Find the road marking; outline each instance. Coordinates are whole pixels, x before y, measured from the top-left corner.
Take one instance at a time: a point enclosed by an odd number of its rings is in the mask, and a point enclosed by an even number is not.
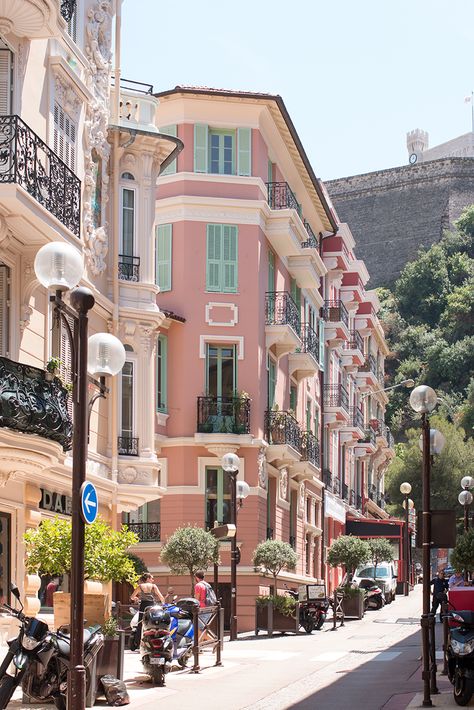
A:
[[[335,661],[340,659],[347,655],[347,651],[330,651],[323,653],[310,659],[312,661]]]
[[[393,660],[400,655],[401,655],[401,652],[389,651],[384,651],[379,653],[371,660],[376,661],[389,661]]]
[[[227,658],[229,657],[235,659],[254,659],[264,661],[284,661],[302,654],[298,652],[289,652],[269,650],[261,649],[263,650],[228,649],[226,648],[224,652],[224,657]]]

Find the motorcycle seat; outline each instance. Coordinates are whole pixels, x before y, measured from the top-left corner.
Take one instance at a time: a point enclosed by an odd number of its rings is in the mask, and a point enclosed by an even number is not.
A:
[[[70,634],[68,633],[66,634],[61,634],[61,637],[58,636],[56,639],[58,651],[65,657],[69,657],[70,653]],[[92,636],[90,631],[84,628],[83,637],[83,642],[85,646]]]
[[[466,625],[474,627],[474,612],[469,610],[458,611],[456,610],[457,611],[452,612],[460,616],[464,621]]]

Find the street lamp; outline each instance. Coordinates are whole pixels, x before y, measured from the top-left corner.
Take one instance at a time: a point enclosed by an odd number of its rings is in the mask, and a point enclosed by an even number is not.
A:
[[[403,482],[400,486],[400,492],[404,495],[405,521],[405,574],[404,595],[408,597],[409,591],[409,528],[409,510],[408,497],[411,492],[412,488],[411,484],[407,482]]]
[[[365,392],[361,394],[360,398],[361,400],[370,395],[391,390],[397,388],[401,386],[406,386],[404,387],[410,388],[414,387],[415,383],[413,379],[405,379],[394,385],[378,390]]]
[[[473,497],[472,493],[468,490],[464,490],[458,494],[458,499],[459,503],[464,507],[464,531],[467,532],[469,528],[469,507],[473,501]]]
[[[93,308],[95,301],[92,291],[84,287],[76,287],[83,275],[84,265],[81,254],[72,246],[64,243],[52,242],[40,248],[36,256],[34,266],[37,278],[46,289],[56,292],[49,298],[54,305],[54,316],[64,324],[72,352],[73,400],[73,418],[74,422],[72,480],[72,548],[71,553],[70,668],[68,682],[68,707],[83,710],[85,706],[85,670],[83,662],[84,592],[84,564],[85,524],[81,512],[81,487],[85,481],[86,471],[90,405],[99,397],[105,397],[108,390],[105,384],[105,376],[117,374],[122,368],[125,361],[125,350],[122,343],[114,336],[107,333],[94,334],[88,341],[88,311]],[[88,403],[88,370],[91,376],[100,376],[100,381],[92,380],[98,391]],[[65,291],[70,291],[70,307],[63,300],[62,296]],[[71,329],[68,318],[75,324]]]
[[[430,638],[434,644],[434,615],[430,613],[430,565],[431,531],[430,488],[430,431],[428,414],[437,406],[437,393],[430,387],[423,384],[414,388],[410,395],[410,404],[414,411],[421,414],[422,422],[423,463],[422,470],[422,516],[423,524],[422,528],[423,538],[423,611],[421,619],[423,658],[423,672],[424,688],[423,707],[432,707],[430,692]],[[433,692],[437,692],[436,687],[435,667],[434,674],[431,678],[433,685]]]
[[[242,506],[242,500],[247,497],[250,491],[248,484],[244,481],[237,481],[237,477],[240,465],[240,459],[235,453],[227,453],[222,458],[222,467],[226,472],[230,474],[231,482],[231,524],[237,526],[237,499],[239,499],[239,505]],[[237,547],[237,533],[231,539],[231,609],[230,640],[237,640],[237,566],[239,554]]]

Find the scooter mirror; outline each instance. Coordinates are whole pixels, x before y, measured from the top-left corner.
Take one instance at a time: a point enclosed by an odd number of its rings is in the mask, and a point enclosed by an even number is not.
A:
[[[11,582],[10,585],[10,590],[13,595],[20,601],[20,592],[17,586],[14,582]]]

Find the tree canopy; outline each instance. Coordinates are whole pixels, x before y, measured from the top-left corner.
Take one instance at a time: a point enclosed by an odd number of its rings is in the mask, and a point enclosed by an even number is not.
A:
[[[378,565],[382,562],[391,562],[394,558],[394,552],[393,547],[389,540],[385,538],[373,538],[367,540],[370,550],[370,559],[374,567],[374,576],[375,578]]]
[[[474,530],[470,529],[460,536],[458,538],[456,546],[451,554],[451,563],[455,570],[471,572],[474,568]]]
[[[168,565],[173,574],[189,574],[191,581],[191,594],[194,594],[194,577],[196,572],[200,570],[205,571],[212,564],[219,562],[219,553],[218,540],[209,532],[200,527],[194,526],[185,526],[175,530],[166,542],[161,551],[161,560]]]
[[[258,545],[255,550],[253,556],[253,564],[257,567],[261,567],[265,573],[273,576],[275,589],[276,593],[276,583],[277,577],[282,569],[293,569],[296,565],[298,557],[291,546],[285,542],[277,540],[266,540]]]
[[[348,575],[353,575],[357,567],[368,562],[371,558],[371,551],[368,542],[355,536],[349,535],[342,535],[335,540],[330,547],[327,553],[327,561],[333,567],[344,566]]]

